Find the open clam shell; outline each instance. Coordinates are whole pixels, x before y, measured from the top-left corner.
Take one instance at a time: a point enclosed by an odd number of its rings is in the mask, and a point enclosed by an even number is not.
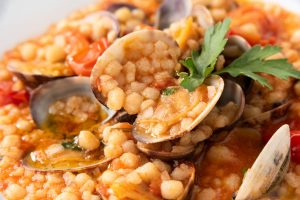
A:
[[[193,154],[196,148],[196,146],[192,146],[192,145],[185,148],[181,151],[177,151],[173,152],[174,151],[168,152],[160,150],[153,149],[149,148],[149,144],[145,144],[138,142],[137,144],[137,148],[142,152],[149,156],[163,160],[169,161],[170,160],[176,160],[180,159],[185,158]],[[203,143],[199,143],[197,148],[199,148],[198,150],[203,148]]]
[[[192,8],[191,15],[195,17],[198,23],[201,27],[205,29],[209,28],[209,27],[214,25],[214,20],[209,10],[204,6],[199,4],[194,4]]]
[[[251,168],[247,171],[243,181],[236,195],[235,200],[249,200],[256,199],[262,196],[272,190],[272,188],[279,184],[287,170],[289,165],[290,155],[290,130],[288,125],[284,125],[277,130],[261,152]]]
[[[83,24],[87,22],[91,22],[95,21],[100,18],[104,18],[108,19],[111,23],[110,24],[112,28],[112,30],[116,33],[117,37],[120,33],[120,26],[118,21],[116,17],[111,12],[105,11],[97,11],[99,12],[92,13],[87,16],[79,21],[80,24]]]
[[[31,73],[23,70],[23,65],[28,65],[26,64],[21,62],[15,61],[14,62],[10,62],[8,65],[8,70],[10,71],[24,83],[29,89],[33,89],[44,83],[54,80],[64,78],[68,77],[63,75],[59,76],[54,76],[41,74]]]
[[[224,90],[217,104],[217,106],[221,106],[220,107],[224,106],[230,102],[232,102],[237,105],[238,109],[237,109],[233,118],[230,123],[226,126],[215,130],[213,136],[208,139],[209,141],[214,142],[220,141],[224,139],[227,135],[230,132],[226,132],[226,134],[218,134],[221,133],[225,133],[222,131],[228,130],[233,128],[233,127],[238,121],[242,116],[245,106],[245,96],[243,90],[240,85],[233,81],[228,79],[224,79],[225,87],[224,85]]]
[[[251,47],[247,40],[242,37],[238,35],[232,35],[228,37],[228,40],[223,52],[223,55],[227,58],[235,59],[236,58],[240,56],[245,52],[249,50]]]
[[[99,57],[97,62],[92,71],[90,79],[91,81],[91,86],[96,98],[105,106],[107,102],[107,97],[103,95],[100,85],[100,76],[104,74],[105,67],[112,61],[116,61],[122,64],[126,61],[126,54],[129,50],[127,49],[129,44],[131,44],[135,41],[138,41],[142,43],[148,42],[152,42],[154,43],[158,41],[162,41],[170,47],[178,48],[177,43],[169,36],[165,33],[161,31],[155,30],[140,30],[142,31],[137,31],[129,34],[117,40]],[[120,75],[124,77],[124,74]],[[117,86],[121,87],[120,84]],[[120,89],[125,89],[124,87]],[[174,71],[175,74],[175,68]]]
[[[280,119],[281,118],[286,116],[288,112],[290,107],[295,100],[296,99],[291,99],[286,102],[272,109],[261,113],[257,115],[251,116],[240,121],[238,124],[241,125],[247,124],[252,125],[263,124],[272,120]]]
[[[239,108],[236,113],[234,118],[233,118],[231,122],[228,126],[235,124],[242,115],[244,110],[245,104],[245,96],[243,91],[239,84],[235,83],[235,82],[228,79],[224,79],[224,84],[225,84],[223,92],[218,102],[217,101],[217,106],[224,106],[230,102],[234,102],[238,107]]]
[[[103,167],[107,164],[113,159],[109,158],[105,158],[98,160],[89,161],[87,160],[77,161],[76,164],[72,163],[73,164],[69,164],[68,161],[62,162],[58,165],[49,163],[45,164],[37,163],[33,160],[29,152],[22,160],[22,165],[27,169],[35,171],[44,172],[58,172],[62,171],[63,172],[67,171],[76,172],[103,166]]]
[[[113,13],[114,12],[121,8],[125,7],[132,11],[132,10],[137,9],[137,7],[131,4],[125,3],[113,3],[109,5],[106,9],[108,11]]]
[[[90,83],[88,77],[68,77],[70,78],[61,79],[49,82],[41,85],[32,92],[30,100],[30,109],[32,117],[34,121],[38,127],[42,128],[44,127],[49,115],[49,107],[55,102],[62,99],[72,96],[76,95],[80,95],[89,97],[97,103],[98,103],[93,94],[90,88]],[[104,123],[111,119],[115,114],[116,112],[111,110],[100,104],[102,111],[107,112],[107,118],[101,122]]]
[[[133,135],[135,139],[143,143],[157,143],[169,140],[173,140],[182,136],[188,133],[193,129],[207,116],[217,103],[221,96],[224,88],[224,82],[222,78],[218,76],[212,76],[206,80],[205,84],[208,86],[213,86],[216,90],[215,94],[214,95],[207,103],[204,109],[185,129],[186,130],[179,131],[178,133],[171,135],[169,134],[157,135],[154,133],[148,133],[142,132],[139,126],[136,121],[133,131]]]
[[[197,3],[195,4],[190,0],[165,0],[161,5],[156,14],[156,18],[155,27],[156,27],[161,30],[168,28],[173,23],[185,18],[189,16],[193,16],[199,25],[205,29],[206,29],[214,24],[214,21],[212,16],[210,12],[206,7],[202,5]]]
[[[184,193],[181,195],[180,196],[180,197],[176,199],[178,200],[182,200],[189,199],[191,188],[192,190],[195,180],[195,174],[196,172],[194,164],[190,163],[186,163],[189,167],[190,171],[190,175],[191,174],[188,181],[185,185]]]
[[[157,12],[155,25],[158,29],[162,30],[169,27],[171,23],[178,21],[190,15],[192,10],[192,4],[190,0],[164,0]]]

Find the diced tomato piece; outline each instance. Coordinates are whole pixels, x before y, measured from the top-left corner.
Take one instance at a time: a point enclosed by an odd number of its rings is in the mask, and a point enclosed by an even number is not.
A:
[[[98,41],[90,45],[89,48],[83,50],[72,56],[68,56],[67,60],[67,64],[72,68],[77,75],[88,76],[90,76],[92,70],[99,56],[101,56],[104,51],[108,48],[109,44],[107,40],[108,39],[103,38]]]
[[[296,164],[300,164],[300,131],[298,130],[294,130],[292,131],[291,132],[291,157],[292,161],[298,163]]]
[[[264,129],[263,130],[263,140],[266,144],[272,136],[276,131],[278,129],[282,126],[282,125],[287,124],[290,126],[291,132],[291,157],[292,161],[297,163],[300,164],[300,118],[289,118],[280,121],[276,123],[271,123],[273,124],[269,125]]]
[[[238,9],[230,13],[232,20],[230,34],[236,34],[241,36],[245,38],[251,45],[260,44],[262,45],[273,44],[276,42],[276,37],[278,33],[279,28],[280,28],[274,17],[269,15],[266,11],[261,8],[257,6],[251,5],[242,6]]]
[[[67,54],[72,56],[89,48],[89,42],[88,40],[85,36],[78,32],[74,31],[66,31],[68,32],[64,32],[63,35],[65,39],[67,44],[66,49]]]
[[[9,104],[13,104],[18,105],[22,103],[28,103],[29,101],[29,94],[26,90],[16,91],[12,91],[13,82],[9,81],[2,81],[4,82],[0,82],[0,106],[3,106]]]

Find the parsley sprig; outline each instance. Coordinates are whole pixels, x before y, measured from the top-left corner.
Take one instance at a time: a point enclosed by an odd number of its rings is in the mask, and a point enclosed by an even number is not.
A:
[[[298,79],[300,79],[300,71],[294,70],[292,64],[288,63],[288,59],[275,59],[267,60],[268,57],[277,53],[281,52],[281,48],[277,46],[267,46],[263,47],[256,45],[237,59],[233,61],[230,65],[215,73],[218,74],[229,73],[231,76],[236,77],[240,75],[243,75],[253,79],[253,80],[257,81],[262,85],[272,89],[272,86],[268,83],[267,79],[256,73],[264,73],[272,75],[285,80],[291,77]]]
[[[263,73],[275,76],[281,79],[287,79],[290,77],[300,79],[300,72],[293,69],[293,66],[289,63],[287,59],[267,59],[271,56],[281,51],[281,48],[276,46],[266,46],[264,47],[257,45],[253,47],[231,63],[230,65],[223,68],[222,70],[212,73],[214,69],[218,57],[222,52],[227,42],[226,35],[229,29],[231,19],[227,18],[222,23],[220,22],[214,26],[211,27],[206,31],[201,51],[193,51],[191,55],[180,63],[187,68],[189,72],[182,72],[178,73],[181,79],[180,85],[190,91],[194,91],[197,87],[203,83],[206,78],[212,74],[218,74],[229,73],[231,76],[236,77],[242,75],[246,76],[271,89],[272,88],[266,78],[257,73]]]
[[[228,31],[230,23],[230,18],[226,18],[223,23],[218,23],[214,26],[208,28],[205,34],[204,41],[201,52],[196,51],[192,51],[192,55],[180,63],[189,70],[189,73],[184,72],[180,72],[178,75],[182,78],[181,85],[182,86],[190,91],[194,91],[198,86],[202,84],[207,77],[212,73],[218,57],[224,49],[227,42],[227,40],[225,37]]]

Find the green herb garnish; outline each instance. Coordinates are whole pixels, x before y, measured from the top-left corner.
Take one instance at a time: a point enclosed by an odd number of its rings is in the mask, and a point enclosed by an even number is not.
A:
[[[267,79],[257,73],[265,73],[285,80],[291,77],[298,79],[300,79],[300,72],[292,68],[294,67],[289,63],[287,59],[268,59],[268,57],[280,52],[281,48],[277,46],[266,46],[264,47],[257,45],[253,47],[231,63],[230,65],[223,68],[222,70],[212,73],[214,69],[218,57],[222,52],[227,42],[226,35],[229,29],[230,19],[226,18],[223,23],[219,23],[207,30],[205,34],[203,46],[201,52],[193,51],[191,56],[180,63],[188,69],[189,73],[183,72],[177,73],[182,79],[180,85],[190,91],[194,91],[198,86],[202,84],[207,77],[212,74],[220,74],[227,73],[234,77],[242,75],[246,76],[271,89],[272,88]]]
[[[173,87],[171,88],[166,88],[162,90],[162,95],[169,96],[175,93],[178,89],[179,88],[175,88]]]
[[[242,175],[245,176],[245,175],[248,170],[249,169],[245,167],[241,169]]]
[[[207,77],[212,73],[218,57],[224,49],[227,42],[227,40],[225,37],[229,29],[230,19],[226,18],[223,23],[219,22],[214,26],[208,28],[205,34],[204,41],[201,52],[193,51],[191,57],[190,57],[182,61],[181,60],[181,64],[186,67],[189,71],[189,73],[184,72],[180,72],[178,75],[182,78],[181,85],[182,86],[190,91],[194,91],[198,86],[202,84]]]
[[[267,46],[263,47],[256,45],[248,51],[241,56],[235,60],[228,66],[217,72],[215,74],[229,73],[231,76],[236,77],[240,75],[243,75],[253,79],[262,85],[272,89],[272,86],[268,83],[267,79],[256,73],[264,73],[272,75],[285,80],[291,77],[298,79],[300,79],[300,72],[293,69],[293,65],[289,63],[287,59],[274,59],[268,60],[267,58],[270,56],[280,52],[281,48],[277,46]]]
[[[77,144],[72,141],[66,142],[67,141],[61,143],[64,148],[67,149],[78,151],[81,151],[82,150]]]

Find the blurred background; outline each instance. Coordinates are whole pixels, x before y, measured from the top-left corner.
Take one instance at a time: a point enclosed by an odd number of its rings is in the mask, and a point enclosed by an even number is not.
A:
[[[0,55],[6,50],[12,47],[16,44],[22,41],[35,36],[45,31],[51,23],[55,22],[65,17],[74,10],[97,1],[98,0],[0,0]],[[264,0],[270,2],[276,2],[287,8],[295,12],[300,13],[300,0]]]
[[[59,20],[69,15],[73,11],[97,1],[98,0],[0,0],[0,55],[6,50],[12,47],[19,42],[30,38],[44,32],[48,28],[50,24]]]

